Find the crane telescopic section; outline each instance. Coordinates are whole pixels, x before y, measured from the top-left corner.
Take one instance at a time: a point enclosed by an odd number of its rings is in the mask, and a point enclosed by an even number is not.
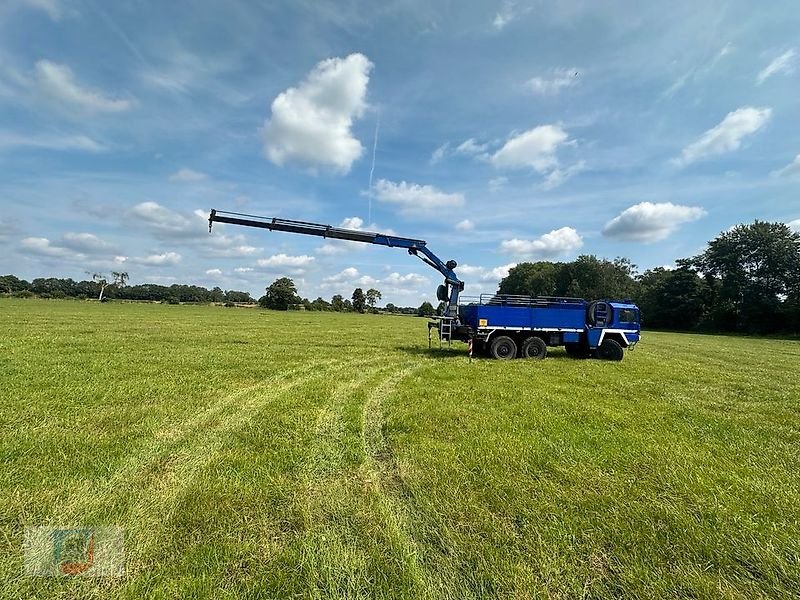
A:
[[[444,276],[444,285],[437,290],[437,298],[447,303],[445,315],[457,320],[459,295],[464,288],[464,283],[459,279],[454,270],[458,265],[454,260],[443,261],[428,248],[426,241],[418,239],[351,229],[339,228],[328,225],[294,220],[258,216],[212,209],[209,218],[209,233],[214,222],[266,229],[272,231],[279,231],[392,247],[403,248],[436,270]]]

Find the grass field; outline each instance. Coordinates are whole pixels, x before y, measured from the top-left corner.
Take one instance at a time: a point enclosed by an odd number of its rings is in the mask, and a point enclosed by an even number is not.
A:
[[[369,315],[280,313],[251,309],[0,299],[0,415],[1,597],[187,597],[630,598],[795,598],[800,591],[800,342],[652,333],[620,363],[572,360],[556,350],[543,362],[467,360],[464,344],[449,351],[428,353],[424,319]],[[73,526],[117,525],[125,528],[126,576],[119,579],[25,577],[23,573],[23,528],[32,525]]]

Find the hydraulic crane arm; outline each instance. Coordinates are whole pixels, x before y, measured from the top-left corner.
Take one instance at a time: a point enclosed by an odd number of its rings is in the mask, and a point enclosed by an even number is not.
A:
[[[284,219],[263,217],[212,209],[209,218],[209,233],[214,222],[261,228],[273,231],[280,231],[387,246],[407,249],[408,253],[416,256],[443,275],[449,292],[448,297],[447,316],[457,317],[458,295],[464,288],[464,283],[459,279],[454,271],[457,265],[455,261],[443,261],[427,248],[426,241],[416,239],[350,229],[338,228],[327,225]]]

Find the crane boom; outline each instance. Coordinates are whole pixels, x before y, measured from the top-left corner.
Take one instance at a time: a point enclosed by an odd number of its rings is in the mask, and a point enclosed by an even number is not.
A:
[[[459,293],[464,290],[464,283],[459,279],[454,270],[458,265],[454,260],[443,261],[428,248],[426,241],[417,239],[351,229],[338,228],[328,225],[285,219],[264,217],[212,209],[209,218],[209,233],[214,222],[267,229],[271,231],[281,231],[385,246],[403,248],[407,249],[408,253],[416,256],[443,275],[445,279],[445,299],[437,293],[438,300],[447,300],[447,316],[457,317]]]

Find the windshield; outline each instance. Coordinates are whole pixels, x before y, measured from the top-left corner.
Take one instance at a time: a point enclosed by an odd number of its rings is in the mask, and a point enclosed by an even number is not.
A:
[[[618,323],[638,324],[639,320],[639,311],[635,309],[619,309],[618,312],[617,319]]]

